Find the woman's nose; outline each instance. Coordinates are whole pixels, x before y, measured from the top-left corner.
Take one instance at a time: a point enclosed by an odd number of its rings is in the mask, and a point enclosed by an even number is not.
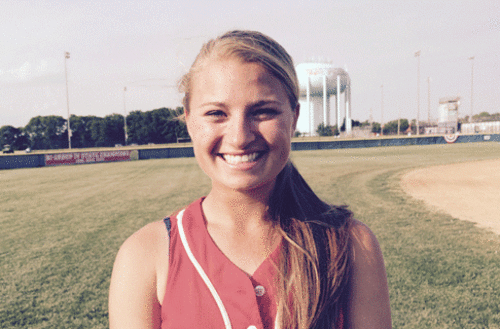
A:
[[[238,116],[231,119],[227,127],[226,134],[226,139],[235,147],[242,148],[246,146],[250,143],[255,140],[256,137],[254,129],[255,129],[253,121],[247,118]]]

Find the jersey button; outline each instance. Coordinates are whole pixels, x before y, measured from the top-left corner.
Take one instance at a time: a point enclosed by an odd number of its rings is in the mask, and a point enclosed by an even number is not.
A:
[[[263,286],[259,285],[254,288],[256,296],[259,297],[263,296],[265,293],[265,288]]]

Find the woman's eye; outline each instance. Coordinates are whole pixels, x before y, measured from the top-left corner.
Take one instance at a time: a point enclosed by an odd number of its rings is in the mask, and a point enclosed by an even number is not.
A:
[[[267,120],[272,118],[279,114],[279,111],[275,109],[269,108],[264,108],[262,109],[258,109],[256,110],[252,113],[254,117],[258,118],[260,120]]]
[[[223,111],[219,110],[214,110],[212,111],[208,111],[206,114],[206,116],[219,119],[225,117],[226,115]]]

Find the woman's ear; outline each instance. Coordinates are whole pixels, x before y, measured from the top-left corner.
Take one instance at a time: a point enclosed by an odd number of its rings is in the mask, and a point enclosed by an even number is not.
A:
[[[183,115],[182,113],[181,118],[185,121],[187,121],[187,117],[189,116],[189,110],[185,108],[184,107]]]
[[[190,129],[189,124],[190,119],[189,112],[189,111],[185,109],[183,114],[182,115],[180,119],[181,120],[185,123],[188,134],[191,137]]]
[[[296,130],[296,126],[297,126],[298,119],[300,112],[300,105],[298,102],[294,110],[293,111],[294,119],[293,117],[292,133],[292,137],[293,137]]]

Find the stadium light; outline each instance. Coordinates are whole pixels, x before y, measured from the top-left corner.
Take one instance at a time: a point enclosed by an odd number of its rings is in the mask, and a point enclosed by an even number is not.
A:
[[[381,85],[381,136],[383,136],[384,121],[383,116],[384,105],[383,100],[384,100],[383,85]]]
[[[401,119],[401,107],[399,107],[398,112],[398,121],[397,134],[399,137],[400,133]]]
[[[127,88],[125,85],[124,90],[123,96],[124,108],[124,131],[125,145],[127,145],[128,136],[127,135],[127,124],[126,119],[127,115],[126,106],[126,94]]]
[[[67,107],[68,121],[67,119],[68,125],[68,141],[69,149],[71,149],[71,134],[72,136],[70,125],[70,119],[69,100],[68,82],[67,71],[67,59],[71,58],[70,57],[70,53],[69,52],[65,52],[65,73],[66,89]]]
[[[475,56],[473,56],[468,59],[471,61],[471,113],[469,121],[470,123],[472,122],[473,110],[473,90],[474,66],[474,60]]]
[[[415,57],[417,57],[417,109],[416,128],[416,134],[419,135],[419,122],[420,102],[420,55],[421,51],[420,50],[416,52],[415,53]]]

